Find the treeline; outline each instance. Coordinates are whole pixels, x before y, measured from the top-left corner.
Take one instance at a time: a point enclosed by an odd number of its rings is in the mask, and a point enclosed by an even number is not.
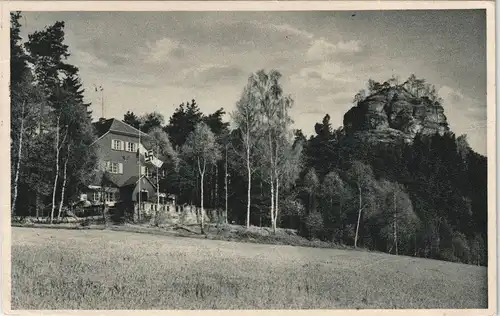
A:
[[[77,67],[66,62],[70,54],[68,48],[64,43],[64,22],[58,22],[42,30],[30,34],[28,40],[23,43],[20,35],[21,23],[21,12],[10,13],[11,21],[10,38],[11,66],[10,70],[11,114],[11,213],[18,215],[50,216],[51,220],[55,217],[61,216],[62,206],[77,198],[80,191],[87,183],[94,170],[96,162],[96,155],[89,147],[96,137],[91,122],[91,114],[88,109],[89,104],[84,102],[82,85]]]
[[[149,113],[139,116],[132,112],[124,113],[123,121],[149,134],[146,145],[166,162],[160,177],[161,191],[176,194],[178,203],[226,211],[228,221],[247,226],[254,225],[298,229],[303,236],[392,253],[485,265],[487,261],[487,160],[469,147],[465,136],[457,137],[451,133],[429,136],[417,135],[412,144],[398,143],[391,144],[360,142],[346,133],[343,128],[332,129],[329,115],[315,125],[315,135],[308,138],[299,130],[294,130],[289,114],[294,100],[283,91],[280,72],[260,70],[250,76],[232,113],[228,114],[231,127],[222,108],[212,113],[203,113],[195,100],[180,104],[168,120],[158,113]],[[21,46],[19,35],[19,13],[12,16],[11,40],[12,140],[11,152],[12,162],[13,212],[31,215],[50,206],[52,217],[56,208],[75,200],[79,191],[89,182],[96,167],[96,158],[89,146],[95,138],[76,67],[67,64],[68,47],[64,45],[63,22],[58,22],[42,31],[30,35],[28,41]],[[416,98],[429,98],[435,103],[441,102],[434,88],[412,75],[403,85],[393,78],[382,84],[369,80],[367,90],[355,96],[355,103],[394,85],[403,87]]]
[[[291,120],[287,113],[293,104],[292,99],[284,94],[279,83],[280,73],[260,71],[250,77],[235,110],[230,116],[235,128],[231,130],[223,119],[225,112],[221,109],[209,115],[202,114],[195,101],[184,103],[177,108],[167,124],[163,125],[163,117],[156,112],[138,118],[132,112],[125,113],[124,121],[147,132],[152,126],[161,127],[179,153],[181,167],[163,179],[163,186],[178,195],[180,203],[201,205],[203,196],[204,207],[226,209],[230,221],[245,225],[297,228],[305,236],[393,253],[486,265],[487,259],[487,217],[486,158],[474,152],[469,146],[465,136],[456,137],[453,133],[437,134],[431,136],[417,135],[413,143],[373,144],[358,141],[348,136],[341,127],[335,130],[331,127],[329,114],[315,126],[316,135],[307,139],[300,130],[291,130]],[[203,140],[208,144],[206,154],[212,156],[203,176],[200,172],[197,157],[187,150],[200,135],[196,127],[202,128],[212,141]],[[441,102],[433,88],[419,95]],[[405,87],[415,95],[419,91],[406,81]],[[379,93],[380,89],[372,88],[370,93]],[[374,86],[371,80],[367,87]]]
[[[304,152],[305,166],[302,179],[303,194],[302,201],[310,201],[311,213],[307,216],[306,227],[310,234],[354,244],[359,222],[359,244],[367,248],[401,254],[486,265],[487,259],[487,158],[474,152],[468,145],[465,136],[456,137],[452,133],[436,134],[431,136],[417,135],[412,144],[372,144],[359,141],[346,135],[342,129],[331,130],[328,114],[322,123],[316,124],[316,135],[308,140]]]

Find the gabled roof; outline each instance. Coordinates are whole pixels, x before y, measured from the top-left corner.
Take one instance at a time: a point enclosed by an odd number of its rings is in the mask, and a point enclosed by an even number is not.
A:
[[[129,125],[120,120],[113,118],[109,119],[101,119],[93,124],[97,132],[98,139],[103,136],[109,132],[116,132],[138,137],[138,134],[141,133],[141,137],[147,137],[148,135]]]
[[[136,185],[137,184],[139,180],[139,176],[132,176],[126,181],[122,184],[123,187],[132,185]],[[142,174],[141,178],[145,178],[147,181],[151,183],[154,188],[156,188],[155,182],[154,184],[148,177],[147,177],[143,175]]]

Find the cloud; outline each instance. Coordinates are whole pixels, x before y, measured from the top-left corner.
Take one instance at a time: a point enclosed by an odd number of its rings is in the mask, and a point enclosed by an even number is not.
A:
[[[336,54],[341,53],[357,53],[362,52],[363,48],[360,40],[341,41],[336,44],[331,43],[323,38],[313,41],[306,54],[306,57],[310,60],[324,60],[329,58]]]
[[[70,58],[75,61],[75,65],[80,68],[90,68],[88,67],[97,68],[103,68],[108,66],[107,62],[106,62],[95,55],[89,52],[81,50],[78,50],[73,53],[72,54]]]
[[[290,79],[291,83],[302,88],[317,88],[322,85],[328,84],[329,86],[334,83],[337,85],[348,85],[356,83],[358,80],[352,75],[354,68],[352,65],[343,63],[325,62],[312,66],[303,68],[297,73],[291,76]]]
[[[355,92],[354,93],[350,91],[340,91],[342,92],[330,93],[323,95],[319,95],[317,98],[318,101],[323,102],[329,102],[334,104],[347,105],[345,104],[350,105],[352,102]]]
[[[477,120],[486,119],[486,112],[487,110],[485,106],[476,100],[464,94],[460,91],[452,88],[448,86],[443,86],[438,90],[438,94],[443,100],[443,105],[445,109],[446,113],[450,113],[452,115],[459,111],[461,115],[468,115],[472,117]]]
[[[237,81],[246,77],[246,72],[241,68],[237,66],[231,65],[207,64],[181,70],[181,76],[182,80],[177,83],[188,82],[190,86],[208,86],[214,83],[224,83]]]
[[[296,28],[288,24],[280,24],[278,25],[274,24],[270,24],[266,26],[271,29],[288,33],[295,35],[301,36],[310,39],[311,39],[315,36],[313,34]]]
[[[179,42],[169,38],[165,37],[154,42],[155,43],[147,42],[146,45],[146,49],[142,51],[145,56],[145,62],[150,63],[162,63],[169,59],[169,58],[176,57],[178,58],[184,56],[185,52],[185,48]]]
[[[461,91],[448,86],[443,86],[438,90],[438,94],[443,100],[443,105],[451,130],[458,135],[465,134],[467,135],[470,144],[475,148],[473,149],[485,155],[487,146],[486,142],[487,134],[486,132],[488,125],[495,122],[487,120],[487,107],[479,101],[465,94]]]
[[[232,79],[243,76],[245,73],[240,67],[234,66],[217,66],[213,67],[207,68],[200,72],[201,78],[205,81],[216,81],[223,80]]]

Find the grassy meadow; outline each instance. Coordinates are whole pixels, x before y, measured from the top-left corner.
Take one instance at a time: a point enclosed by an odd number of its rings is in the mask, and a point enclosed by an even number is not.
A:
[[[256,244],[99,230],[73,230],[24,228],[12,227],[12,309],[280,309],[389,308],[487,308],[487,268],[432,260],[359,251]]]

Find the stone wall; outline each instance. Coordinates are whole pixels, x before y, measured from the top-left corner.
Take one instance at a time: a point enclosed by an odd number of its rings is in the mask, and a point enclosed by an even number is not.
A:
[[[156,203],[143,203],[143,207],[139,215],[137,205],[134,206],[134,221],[149,221],[150,223],[155,225],[160,224],[169,224],[190,225],[201,224],[201,210],[199,207],[188,205],[172,205],[174,204],[161,205],[157,212]],[[216,223],[224,220],[223,210],[204,209],[204,219],[205,223]]]

